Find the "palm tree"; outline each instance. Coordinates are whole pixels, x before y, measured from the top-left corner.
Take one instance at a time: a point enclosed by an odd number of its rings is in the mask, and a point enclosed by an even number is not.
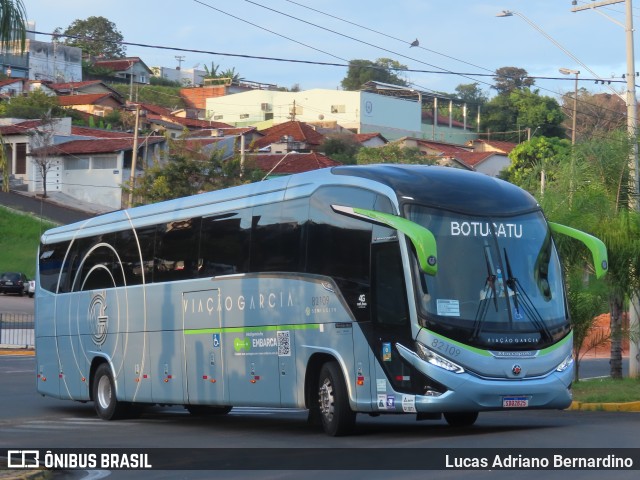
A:
[[[8,50],[13,42],[19,41],[21,46],[21,51],[24,51],[26,40],[26,10],[22,0],[0,0],[0,41],[2,45],[1,49]]]

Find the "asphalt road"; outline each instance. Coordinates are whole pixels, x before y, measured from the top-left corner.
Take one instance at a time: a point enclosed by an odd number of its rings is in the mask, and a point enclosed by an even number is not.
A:
[[[67,224],[87,219],[95,215],[83,211],[51,203],[42,199],[16,193],[12,192],[0,192],[0,204],[16,210],[31,213],[59,224]]]
[[[481,447],[504,453],[543,448],[564,454],[573,448],[615,451],[619,456],[628,452],[618,449],[629,448],[640,457],[639,413],[584,412],[580,411],[519,411],[482,413],[474,427],[452,429],[443,421],[417,421],[411,415],[392,415],[373,418],[359,414],[355,434],[349,437],[331,438],[306,423],[306,412],[293,409],[236,408],[229,415],[216,417],[193,417],[180,407],[148,408],[140,418],[110,422],[98,420],[91,405],[39,396],[35,391],[35,361],[34,357],[0,356],[0,454],[6,449],[30,449],[92,448],[101,451],[114,448],[151,449],[162,448],[163,460],[186,470],[145,472],[133,471],[60,471],[54,478],[172,479],[176,478],[255,479],[363,479],[372,480],[441,478],[466,479],[471,473],[476,479],[515,478],[540,478],[540,471],[421,471],[417,469],[396,471],[382,470],[381,466],[408,448],[417,455],[436,455],[444,449],[451,454],[471,455]],[[637,479],[637,471],[544,471],[545,479],[629,479]],[[194,449],[206,449],[213,462],[243,460],[242,467],[251,466],[255,470],[217,470],[222,464],[213,463],[209,472],[187,470]],[[366,471],[323,471],[321,462],[349,461],[350,454],[361,462],[364,454]],[[291,470],[299,456],[308,454],[314,470]],[[282,469],[273,469],[274,458],[282,464]]]

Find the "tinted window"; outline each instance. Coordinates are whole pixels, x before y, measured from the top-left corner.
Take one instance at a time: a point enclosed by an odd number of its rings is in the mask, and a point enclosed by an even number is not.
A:
[[[250,271],[255,272],[299,272],[304,270],[304,225],[307,219],[308,211],[308,199],[289,201],[279,204],[257,207],[253,209],[251,259]]]
[[[122,231],[115,234],[114,245],[120,257],[125,278],[126,286],[135,285],[152,282],[154,259],[154,252],[155,226],[138,228],[135,233],[131,230]]]
[[[372,224],[364,221],[348,217],[334,212],[331,207],[332,204],[373,209],[376,195],[363,189],[343,187],[326,187],[319,190],[311,196],[309,235],[307,253],[307,272],[330,276],[335,280],[353,311],[363,310],[359,297],[364,294],[368,298],[370,255]]]
[[[199,276],[214,276],[248,272],[251,225],[251,219],[250,210],[243,210],[239,212],[234,212],[203,218],[200,242],[200,258],[199,263],[200,269]]]
[[[155,265],[153,282],[163,282],[194,278],[198,275],[198,256],[200,226],[201,218],[195,218],[161,224],[157,226],[155,241]]]

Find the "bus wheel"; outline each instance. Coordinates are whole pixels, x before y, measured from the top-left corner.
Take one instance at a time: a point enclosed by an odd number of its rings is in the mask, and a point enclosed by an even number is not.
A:
[[[355,414],[351,409],[349,405],[347,390],[344,379],[337,362],[331,361],[323,365],[320,372],[319,383],[319,407],[322,424],[325,433],[331,436],[341,436],[349,433],[353,430],[355,423]]]
[[[123,402],[119,402],[116,397],[115,387],[115,383],[108,364],[104,363],[97,368],[93,383],[93,398],[96,411],[99,417],[105,420],[115,420],[124,417],[128,408]]]
[[[186,408],[190,414],[195,416],[216,415],[223,415],[228,414],[232,410],[232,406],[223,406],[219,407],[215,406],[199,405],[187,405]]]
[[[473,425],[476,421],[478,417],[478,412],[452,412],[448,413],[444,413],[444,417],[448,424],[453,427],[465,427]]]

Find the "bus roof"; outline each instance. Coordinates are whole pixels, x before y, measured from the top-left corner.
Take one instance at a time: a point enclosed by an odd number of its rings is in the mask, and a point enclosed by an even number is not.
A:
[[[201,194],[113,212],[95,217],[88,220],[55,228],[44,233],[41,242],[46,243],[69,240],[83,230],[82,236],[132,225],[137,227],[160,222],[176,221],[191,216],[221,213],[249,206],[279,202],[286,198],[305,197],[323,185],[344,185],[371,189],[383,194],[396,195],[392,200],[395,204],[416,203],[466,214],[495,215],[511,215],[539,209],[535,199],[525,191],[507,182],[479,173],[448,167],[388,164],[378,165],[342,166],[316,170]],[[215,212],[211,211],[215,204]]]

